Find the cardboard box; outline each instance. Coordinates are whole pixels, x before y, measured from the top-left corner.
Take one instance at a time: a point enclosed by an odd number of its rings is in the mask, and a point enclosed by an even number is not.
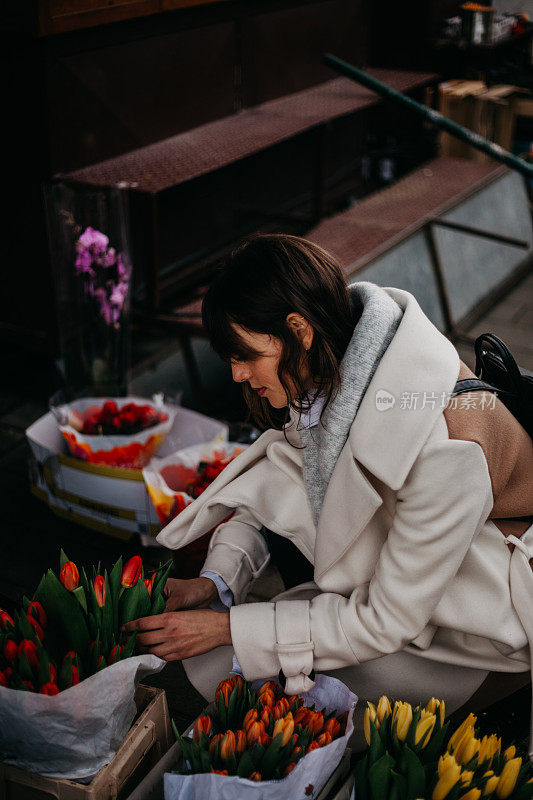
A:
[[[102,768],[88,785],[69,780],[49,778],[23,771],[0,762],[0,799],[6,800],[99,800],[123,800],[167,752],[174,741],[165,691],[140,684],[136,692],[135,698],[138,714],[123,743],[110,763]]]
[[[123,540],[128,540],[138,533],[144,545],[155,543],[154,538],[162,528],[147,491],[141,471],[91,464],[71,456],[54,415],[50,412],[31,425],[25,432],[31,449],[29,466],[31,490],[34,494],[48,504],[57,515],[69,519],[87,527]],[[191,410],[179,407],[173,425],[157,455],[166,456],[177,450],[218,437],[224,442],[228,436],[228,427],[220,422]]]

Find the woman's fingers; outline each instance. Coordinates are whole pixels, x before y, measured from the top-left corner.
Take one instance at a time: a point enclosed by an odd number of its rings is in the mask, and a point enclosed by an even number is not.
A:
[[[136,631],[143,631],[159,629],[163,628],[168,623],[167,614],[164,613],[159,615],[155,615],[148,617],[140,618],[129,622],[124,625],[121,630],[126,633],[132,633]]]

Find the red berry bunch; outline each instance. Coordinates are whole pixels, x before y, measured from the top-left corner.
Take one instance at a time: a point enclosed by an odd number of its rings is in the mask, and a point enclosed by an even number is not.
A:
[[[131,402],[119,409],[115,401],[110,400],[105,402],[102,407],[93,413],[83,421],[82,433],[90,435],[131,435],[168,420],[168,415],[155,409],[149,405],[141,405]]]

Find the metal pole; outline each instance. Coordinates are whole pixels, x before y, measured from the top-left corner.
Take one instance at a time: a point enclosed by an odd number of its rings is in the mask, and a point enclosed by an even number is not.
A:
[[[498,145],[455,123],[438,112],[428,108],[405,95],[393,89],[359,69],[331,54],[325,54],[323,58],[324,63],[331,68],[382,96],[397,102],[453,136],[487,154],[496,160],[519,172],[529,179],[533,178],[533,166],[513,155]]]

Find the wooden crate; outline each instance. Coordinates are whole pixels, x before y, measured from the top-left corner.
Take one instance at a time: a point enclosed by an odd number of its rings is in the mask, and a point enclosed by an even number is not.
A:
[[[36,774],[23,771],[11,766],[0,763],[0,800],[104,800],[114,800],[126,797],[170,748],[174,738],[172,732],[165,690],[139,685],[135,697],[138,714],[123,743],[110,763],[101,768],[90,784],[85,785],[74,781],[44,777]]]

